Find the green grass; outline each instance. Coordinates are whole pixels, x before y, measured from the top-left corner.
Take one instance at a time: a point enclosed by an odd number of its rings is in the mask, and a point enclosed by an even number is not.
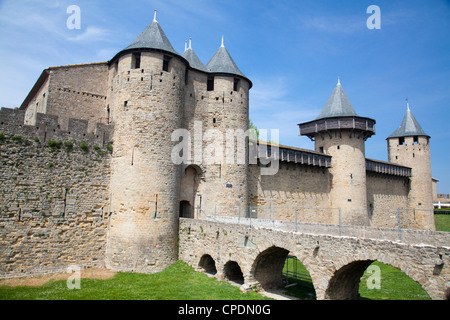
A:
[[[118,273],[112,278],[104,280],[81,279],[81,289],[68,290],[66,281],[52,281],[40,287],[0,287],[0,300],[255,300],[268,299],[255,292],[243,293],[236,287],[225,281],[218,281],[194,270],[183,262],[179,261],[161,272],[153,274],[123,273]]]
[[[450,214],[436,214],[434,215],[435,221],[436,231],[443,231],[450,232]]]
[[[294,258],[295,259],[287,259],[284,266],[283,271],[284,273],[288,270],[296,272],[303,275],[302,279],[297,279],[290,277],[288,279],[288,284],[295,284],[294,286],[290,286],[285,289],[285,293],[290,296],[298,298],[302,300],[311,300],[316,299],[316,295],[309,272],[304,266],[298,259]]]
[[[366,271],[361,279],[359,287],[359,293],[362,300],[370,299],[371,300],[430,300],[430,298],[423,288],[417,283],[400,270],[391,266],[376,261],[371,264],[379,267],[381,276],[380,283],[380,289],[367,289],[367,280],[372,274]]]
[[[373,274],[366,271],[361,279],[359,287],[360,300],[430,300],[430,298],[423,288],[417,283],[400,270],[391,266],[376,261],[371,264],[379,267],[381,276],[380,283],[380,289],[368,289],[367,284],[367,280]],[[290,287],[285,290],[286,294],[304,300],[315,299],[315,292],[312,286],[312,279],[300,280],[289,279],[289,282],[297,282],[296,286]],[[297,260],[297,272],[309,277],[309,273],[300,261]],[[285,271],[289,262],[289,270],[294,270],[293,259],[288,259],[283,270]]]

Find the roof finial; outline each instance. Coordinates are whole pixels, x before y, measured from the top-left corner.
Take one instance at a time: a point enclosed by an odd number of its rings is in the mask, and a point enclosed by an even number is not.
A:
[[[406,98],[407,106],[407,111],[410,111],[410,106],[409,105],[408,98]]]
[[[224,36],[222,35],[221,43],[221,47],[224,47]]]
[[[185,40],[185,47],[184,51],[188,50],[187,49],[187,40]]]
[[[340,85],[340,77],[338,75],[338,81],[337,85]]]
[[[153,21],[155,21],[156,23],[157,19],[157,10],[154,10],[154,17]]]
[[[189,41],[189,49],[192,49],[192,40],[190,36]]]

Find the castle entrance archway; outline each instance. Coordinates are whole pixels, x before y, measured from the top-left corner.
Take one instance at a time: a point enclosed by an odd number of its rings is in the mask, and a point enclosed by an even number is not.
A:
[[[202,171],[198,166],[194,165],[190,165],[185,168],[181,181],[180,196],[180,217],[189,218],[194,218],[195,212],[195,201],[198,188]]]

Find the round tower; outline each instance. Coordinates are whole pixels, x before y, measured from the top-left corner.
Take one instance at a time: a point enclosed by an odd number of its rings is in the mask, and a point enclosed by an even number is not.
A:
[[[243,215],[247,206],[248,192],[247,180],[248,172],[248,144],[245,135],[248,128],[249,106],[249,90],[252,86],[251,82],[238,68],[225,47],[222,39],[222,44],[205,67],[191,47],[191,39],[185,49],[183,56],[189,63],[190,67],[187,73],[185,96],[185,124],[190,133],[193,140],[191,147],[193,151],[192,163],[196,169],[186,168],[185,172],[186,182],[190,181],[188,169],[194,177],[197,182],[189,183],[195,186],[193,201],[189,200],[190,206],[194,203],[194,217],[204,217],[205,215],[220,214],[230,215],[237,212],[237,206],[241,206]],[[191,192],[182,190],[182,196],[192,196]]]
[[[408,197],[408,208],[399,208],[401,212],[401,219],[405,219],[409,228],[414,228],[430,230],[435,230],[433,207],[432,186],[431,161],[430,154],[430,136],[425,133],[412,113],[407,102],[407,111],[400,126],[387,138],[388,152],[388,161],[412,168],[412,174],[410,178],[410,185]]]
[[[178,257],[177,244],[180,178],[180,167],[172,162],[171,157],[172,148],[171,133],[175,130],[183,127],[183,116],[185,74],[187,62],[173,48],[156,19],[156,11],[155,18],[147,28],[126,48],[118,53],[109,63],[108,108],[111,120],[114,124],[114,150],[112,155],[110,188],[111,196],[111,217],[106,261],[109,267],[115,270],[146,272],[157,272],[176,262]]]
[[[339,81],[319,116],[313,121],[299,124],[300,134],[307,136],[315,142],[315,151],[332,156],[332,166],[329,170],[331,178],[330,189],[330,197],[335,223],[339,221],[337,208],[341,213],[341,223],[348,225],[370,225],[367,207],[366,172],[365,159],[365,140],[375,133],[375,120],[358,116],[353,108]]]
[[[224,44],[224,39],[222,35],[221,45],[206,65],[208,74],[207,85],[207,115],[204,122],[204,129],[220,132],[223,139],[223,150],[222,163],[208,166],[215,171],[215,178],[210,181],[209,188],[216,191],[210,197],[210,203],[215,205],[216,214],[224,214],[229,215],[238,212],[233,210],[230,213],[230,207],[240,206],[242,215],[248,214],[248,139],[247,135],[249,120],[249,91],[252,85],[251,81],[240,71]],[[207,143],[212,144],[210,139]]]

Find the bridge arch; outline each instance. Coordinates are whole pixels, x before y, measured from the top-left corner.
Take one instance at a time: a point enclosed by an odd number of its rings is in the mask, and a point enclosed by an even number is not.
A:
[[[208,274],[215,275],[217,274],[217,270],[215,260],[208,254],[204,254],[200,259],[198,266],[206,273]]]
[[[369,266],[375,261],[377,261],[393,267],[401,271],[412,280],[419,284],[424,291],[430,296],[430,294],[426,289],[423,283],[415,279],[418,274],[410,272],[408,268],[403,268],[395,262],[382,261],[377,259],[372,260],[355,260],[343,265],[332,275],[325,293],[325,298],[332,300],[355,300],[359,299],[359,287],[361,278]]]
[[[223,270],[223,274],[225,278],[229,281],[234,282],[240,284],[244,284],[244,275],[240,266],[236,261],[228,261],[224,266]]]
[[[251,268],[251,272],[255,280],[259,282],[259,283],[263,289],[270,289],[278,287],[282,285],[282,271],[284,264],[289,252],[288,250],[280,247],[272,246],[260,253],[255,259]]]

